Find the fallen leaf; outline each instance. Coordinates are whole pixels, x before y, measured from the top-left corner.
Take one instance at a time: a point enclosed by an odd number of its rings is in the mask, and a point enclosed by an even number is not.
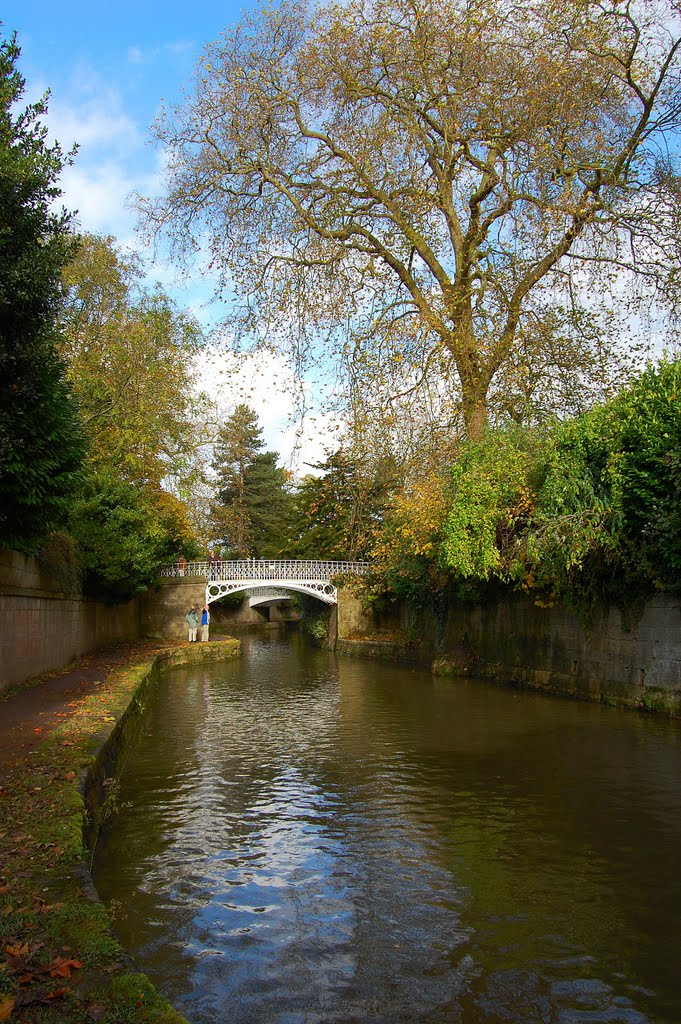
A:
[[[57,957],[54,962],[50,965],[50,975],[53,977],[70,977],[72,970],[76,969],[80,969],[85,965],[81,962],[76,960]]]
[[[16,999],[12,996],[0,994],[0,1021],[4,1021],[8,1020],[12,1013]]]
[[[63,998],[69,993],[70,989],[67,987],[62,987],[64,988],[54,990],[46,995],[45,999],[52,1001]]]
[[[16,942],[16,943],[5,947],[5,952],[12,957],[18,958],[26,955],[29,951],[29,947],[27,943]]]
[[[51,904],[46,904],[43,900],[38,900],[34,908],[34,913],[43,914],[47,914],[55,910],[61,909],[66,905],[62,902],[58,902]]]

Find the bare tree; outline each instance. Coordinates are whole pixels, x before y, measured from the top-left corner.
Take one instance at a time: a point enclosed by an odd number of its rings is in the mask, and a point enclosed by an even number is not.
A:
[[[192,97],[157,123],[156,136],[168,149],[166,189],[161,199],[144,204],[150,227],[167,230],[180,252],[209,248],[223,285],[240,297],[235,314],[242,332],[286,348],[298,358],[352,355],[356,339],[417,337],[422,369],[450,360],[458,378],[460,407],[469,436],[477,436],[487,420],[494,383],[514,379],[514,366],[531,364],[535,353],[564,369],[598,303],[594,283],[583,302],[584,281],[617,286],[626,271],[660,291],[672,285],[677,221],[672,175],[659,172],[681,125],[679,77],[680,9],[674,0],[416,0],[363,0],[309,7],[305,0],[285,0],[241,21],[201,56]]]

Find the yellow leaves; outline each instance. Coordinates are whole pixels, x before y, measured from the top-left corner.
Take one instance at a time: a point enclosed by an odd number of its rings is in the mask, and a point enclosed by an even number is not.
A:
[[[417,484],[408,492],[397,495],[394,499],[383,530],[372,550],[372,558],[387,567],[391,565],[396,568],[403,559],[418,556],[430,557],[434,553],[446,511],[446,506],[442,478],[436,474],[432,474]]]
[[[26,956],[29,952],[29,946],[27,943],[15,942],[5,947],[5,953],[12,958],[18,958]]]

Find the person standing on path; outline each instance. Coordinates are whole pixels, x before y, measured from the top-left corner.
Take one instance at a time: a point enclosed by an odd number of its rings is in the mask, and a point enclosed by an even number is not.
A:
[[[201,621],[201,641],[208,641],[209,637],[209,633],[210,613],[207,605],[204,605],[202,610]]]
[[[196,606],[193,604],[190,610],[186,615],[185,620],[188,626],[189,634],[189,642],[196,642],[197,638],[197,631],[199,624],[199,616],[196,610]]]

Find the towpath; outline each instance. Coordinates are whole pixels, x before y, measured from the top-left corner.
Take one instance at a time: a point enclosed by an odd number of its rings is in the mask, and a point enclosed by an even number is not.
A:
[[[103,686],[112,671],[136,659],[149,660],[159,651],[175,645],[175,641],[138,641],[119,644],[105,648],[84,657],[60,670],[39,676],[4,696],[0,693],[0,771],[24,760],[43,738],[74,713],[83,700]]]

